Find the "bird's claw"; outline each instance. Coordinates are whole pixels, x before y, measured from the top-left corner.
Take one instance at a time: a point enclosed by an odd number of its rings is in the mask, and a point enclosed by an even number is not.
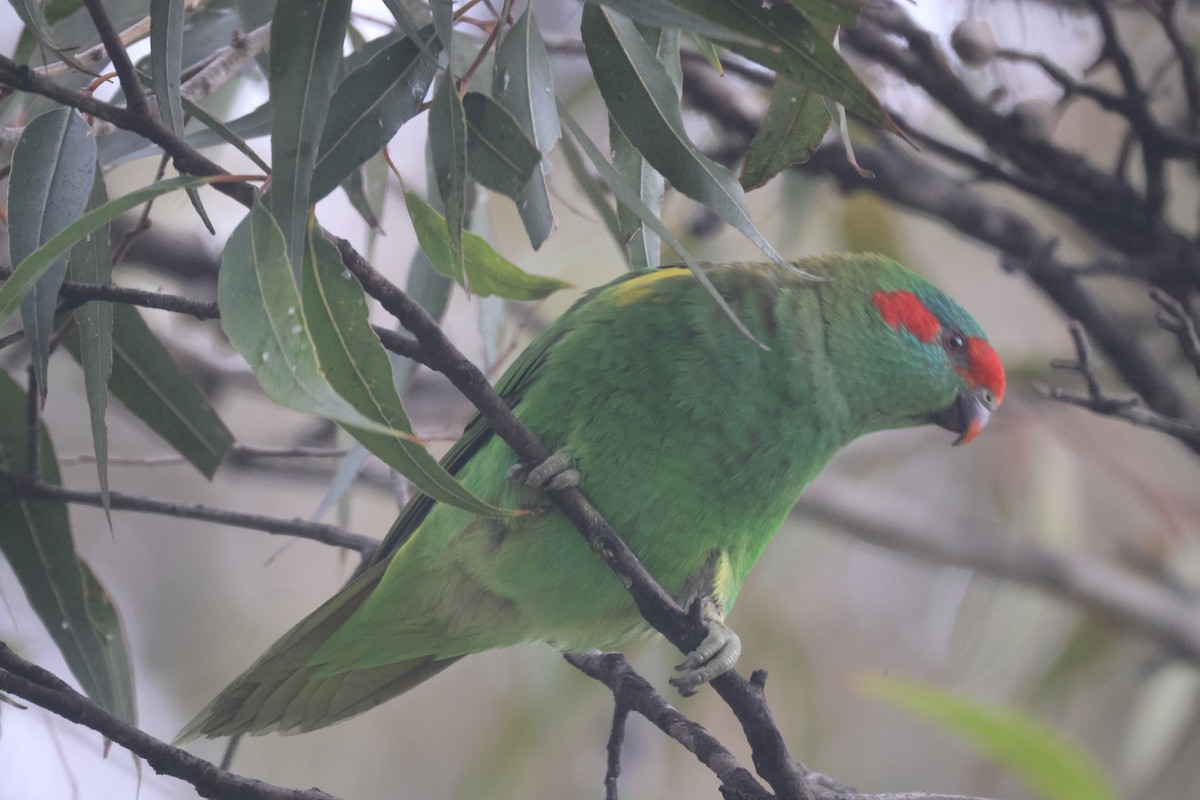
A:
[[[572,458],[564,451],[557,451],[542,462],[531,467],[523,464],[517,464],[510,468],[507,474],[507,479],[514,480],[522,479],[526,485],[548,492],[579,486],[581,479],[581,473],[574,465]]]
[[[701,618],[707,629],[707,636],[696,648],[687,654],[682,662],[674,668],[681,673],[668,681],[685,697],[693,695],[698,687],[727,672],[733,668],[741,653],[741,638],[725,624],[720,610],[711,598],[704,598],[701,602]]]

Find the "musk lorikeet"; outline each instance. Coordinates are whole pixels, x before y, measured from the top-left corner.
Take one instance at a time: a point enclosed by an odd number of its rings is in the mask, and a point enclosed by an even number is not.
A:
[[[704,272],[764,348],[741,333],[687,269],[667,268],[629,274],[587,294],[536,338],[505,374],[496,387],[520,419],[561,455],[529,471],[478,416],[442,461],[469,489],[492,503],[530,512],[507,519],[483,519],[419,495],[404,508],[372,564],[362,575],[289,631],[192,721],[179,737],[307,731],[356,715],[426,680],[466,654],[540,640],[564,650],[615,647],[649,630],[624,588],[543,494],[576,482],[662,586],[682,603],[704,599],[711,633],[728,632],[722,622],[747,574],[806,486],[840,447],[871,431],[936,423],[972,441],[1005,394],[1004,368],[976,322],[942,292],[898,264],[873,254],[801,259],[798,269],[827,280],[814,280],[772,264],[710,265]],[[677,684],[686,690],[730,667],[738,652],[736,637],[715,635],[714,646],[690,657]]]

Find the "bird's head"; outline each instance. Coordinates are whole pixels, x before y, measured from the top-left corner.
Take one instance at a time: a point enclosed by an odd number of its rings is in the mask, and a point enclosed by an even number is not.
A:
[[[827,271],[831,300],[825,304],[832,363],[852,365],[836,372],[851,409],[866,430],[900,427],[933,423],[960,435],[954,444],[971,442],[980,434],[1004,398],[1006,382],[1002,363],[980,327],[966,311],[933,285],[898,264],[880,256],[856,255],[834,260]]]

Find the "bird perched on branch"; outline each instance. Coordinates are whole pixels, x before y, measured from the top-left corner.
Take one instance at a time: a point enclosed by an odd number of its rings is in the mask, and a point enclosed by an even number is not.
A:
[[[629,274],[587,294],[529,345],[496,386],[515,414],[557,453],[544,464],[527,467],[477,416],[442,462],[475,494],[498,505],[528,513],[503,519],[486,519],[418,495],[403,510],[372,564],[363,574],[289,631],[202,711],[179,736],[310,731],[356,715],[428,679],[468,653],[541,640],[563,650],[616,647],[649,630],[624,587],[545,496],[563,486],[578,485],[660,584],[682,604],[700,601],[710,636],[684,662],[673,683],[686,692],[732,667],[741,645],[723,621],[749,571],[807,485],[838,449],[867,432],[933,423],[959,434],[957,442],[973,441],[1003,398],[1006,378],[997,355],[974,320],[942,292],[895,262],[870,254],[801,259],[795,272],[773,264],[710,265],[703,271],[753,337],[745,335],[687,268],[666,268]]]

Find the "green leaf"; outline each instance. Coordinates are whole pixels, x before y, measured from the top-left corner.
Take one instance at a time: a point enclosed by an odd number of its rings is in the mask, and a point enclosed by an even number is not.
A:
[[[593,5],[586,5],[583,15],[583,36],[586,52],[596,80],[610,113],[622,132],[658,171],[680,192],[706,205],[724,220],[744,234],[771,259],[788,269],[795,269],[765,239],[751,218],[742,188],[730,172],[702,154],[686,134],[676,87],[657,55],[630,20],[620,15]]]
[[[783,75],[776,79],[766,116],[745,156],[740,182],[747,191],[762,185],[777,174],[793,165],[807,160],[819,146],[832,121],[823,97]]]
[[[437,69],[435,56],[426,55],[411,39],[406,38],[386,47],[349,73],[337,86],[329,105],[329,114],[321,140],[320,151],[312,178],[311,203],[329,193],[357,168],[382,149],[404,123],[418,112]],[[438,45],[430,27],[421,32],[427,46],[425,50],[436,54]]]
[[[513,198],[517,197],[541,161],[541,154],[525,134],[512,114],[486,95],[469,91],[463,99],[467,128],[468,168],[471,175],[483,186]]]
[[[864,687],[868,694],[924,718],[960,735],[976,749],[997,762],[1019,777],[1033,796],[1045,800],[1119,800],[1120,796],[1106,776],[1089,756],[1048,725],[1013,708],[993,705],[960,697],[936,686],[881,675],[868,677]]]
[[[172,132],[183,137],[185,127],[182,98],[180,90],[183,50],[184,22],[184,0],[151,0],[150,5],[151,72],[157,104],[161,115]],[[215,234],[215,230],[204,209],[195,188],[187,190],[189,200],[210,233]]]
[[[697,35],[691,34],[693,41],[699,51],[705,58],[713,69],[722,77],[725,73],[724,66],[721,61],[720,52],[719,48],[709,40]]]
[[[365,417],[410,435],[407,439],[345,424],[346,429],[375,455],[409,479],[423,492],[434,498],[479,515],[497,517],[511,514],[477,498],[444,469],[412,435],[412,428],[394,384],[391,366],[385,350],[370,326],[367,306],[362,289],[352,276],[348,277],[336,248],[318,234],[312,239],[304,265],[303,290],[303,308],[322,369],[331,386]]]
[[[268,196],[271,212],[283,230],[289,262],[298,270],[304,253],[309,210],[319,195],[313,195],[312,184],[320,146],[336,81],[352,0],[326,0],[322,2],[288,2],[277,5],[271,28],[269,83],[273,107],[289,112],[272,114],[272,182]]]
[[[130,412],[144,423],[207,478],[211,478],[233,443],[233,436],[212,407],[190,379],[181,372],[164,345],[160,342],[136,308],[123,304],[112,304],[113,326],[112,342],[113,362],[109,390]],[[74,334],[67,337],[64,343],[75,358],[86,366],[79,336]]]
[[[522,129],[542,154],[548,153],[561,136],[549,58],[530,5],[497,48],[492,92],[496,101],[513,115]],[[535,168],[525,185],[514,199],[531,244],[536,250],[548,237],[556,226],[542,169]]]
[[[79,330],[80,350],[79,361],[83,368],[99,485],[103,508],[111,526],[107,464],[107,437],[106,414],[108,399],[108,386],[113,364],[113,319],[112,304],[101,301],[84,303],[73,312]],[[70,251],[67,276],[74,282],[101,286],[111,284],[112,255],[109,227],[103,226]],[[88,205],[90,209],[98,208],[108,201],[103,177],[98,166]]]
[[[445,79],[441,84],[433,99],[429,113],[428,132],[432,168],[445,213],[449,234],[458,255],[459,263],[452,273],[462,275],[462,234],[466,219],[467,139],[465,111],[452,79]]]
[[[40,114],[26,126],[13,152],[8,197],[10,262],[18,265],[79,217],[87,204],[96,170],[96,144],[88,125],[75,110],[62,107]],[[58,295],[67,268],[65,247],[30,280],[28,294],[8,299],[20,302],[23,324],[29,344],[40,396],[44,399],[47,385],[46,374]],[[0,298],[4,298],[10,283],[18,280],[16,271],[0,290]],[[0,310],[1,323],[11,310]]]
[[[862,0],[788,0],[791,4],[804,14],[816,19],[825,21],[848,27],[853,26],[857,21],[862,4]]]
[[[464,231],[461,255],[457,252],[442,215],[414,193],[405,192],[405,201],[415,229],[421,249],[439,272],[457,281],[472,292],[481,296],[497,295],[516,300],[539,299],[570,285],[563,281],[529,274],[502,257],[482,237]],[[465,266],[465,277],[454,269],[460,262]]]
[[[764,3],[760,0],[678,0],[679,4],[694,13],[743,36],[738,40],[709,37],[724,42],[731,50],[774,70],[845,106],[848,110],[881,127],[894,131],[895,126],[872,92],[857,76],[818,27],[788,2]],[[744,38],[751,38],[767,45],[747,44]]]
[[[112,603],[89,568],[76,554],[65,504],[57,501],[10,498],[0,505],[0,549],[18,579],[30,603],[59,648],[72,673],[88,697],[128,722],[135,723],[132,678],[125,638]],[[25,472],[27,439],[25,410],[27,399],[25,393],[7,374],[0,370],[0,465],[14,473]],[[38,446],[40,457],[38,478],[47,484],[61,483],[52,443],[44,425],[39,425]],[[0,475],[0,495],[5,492],[5,479]]]
[[[625,182],[623,178],[603,156],[595,145],[560,102],[559,107],[560,117],[569,131],[596,167],[601,177],[617,197],[618,201],[640,216],[644,222],[662,238],[684,261],[692,273],[719,307],[743,335],[765,348],[753,335],[739,318],[694,259],[648,207],[640,199],[637,192]]]
[[[10,276],[0,288],[0,324],[4,323],[41,276],[53,267],[59,258],[88,235],[127,211],[145,202],[168,192],[237,178],[237,176],[188,176],[166,179],[126,194],[80,216],[31,252],[18,263]],[[10,223],[10,227],[15,234],[15,227]],[[10,181],[10,193],[14,184]]]

